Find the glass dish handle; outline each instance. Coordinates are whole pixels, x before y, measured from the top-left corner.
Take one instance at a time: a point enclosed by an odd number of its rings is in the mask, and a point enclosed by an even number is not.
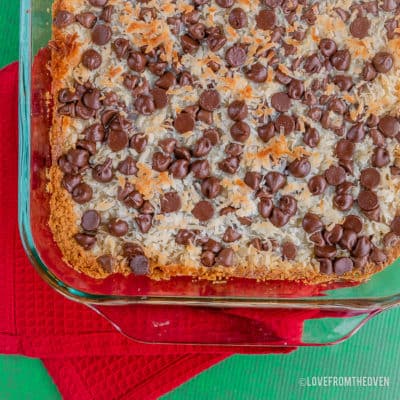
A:
[[[316,309],[242,308],[205,307],[195,306],[121,305],[116,306],[90,305],[88,306],[105,318],[120,332],[133,340],[146,343],[200,345],[241,346],[264,347],[279,346],[310,346],[335,344],[348,338],[360,329],[368,320],[383,310],[377,309],[366,311],[321,310]]]

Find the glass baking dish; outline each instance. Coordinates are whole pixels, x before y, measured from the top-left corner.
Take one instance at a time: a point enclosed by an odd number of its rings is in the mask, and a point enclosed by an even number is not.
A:
[[[46,191],[46,169],[50,163],[48,136],[49,125],[51,120],[52,104],[47,95],[51,79],[46,66],[49,55],[47,44],[51,34],[51,0],[21,0],[19,115],[19,222],[21,238],[31,262],[43,279],[55,289],[69,298],[88,305],[106,317],[120,330],[134,339],[148,342],[233,345],[250,346],[291,346],[335,343],[351,335],[370,318],[381,311],[398,304],[400,300],[400,260],[366,282],[357,285],[342,282],[328,285],[306,285],[301,283],[280,281],[264,282],[242,279],[232,279],[222,283],[194,280],[187,277],[180,277],[165,281],[153,281],[146,277],[116,275],[98,281],[76,272],[65,263],[48,227],[49,197]],[[187,313],[195,312],[200,323],[194,328],[187,326],[182,330]],[[293,321],[304,321],[301,335],[293,335]],[[271,325],[264,321],[278,318],[280,324],[279,335],[275,329],[271,335]],[[214,317],[224,322],[218,331],[209,328]]]

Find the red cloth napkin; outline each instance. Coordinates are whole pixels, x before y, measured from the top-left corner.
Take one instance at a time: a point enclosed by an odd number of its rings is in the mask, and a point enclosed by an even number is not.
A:
[[[15,63],[0,71],[0,184],[0,241],[1,245],[0,274],[0,352],[10,354],[21,354],[41,358],[64,398],[70,400],[156,399],[206,368],[236,352],[255,352],[259,353],[288,352],[294,350],[286,348],[250,349],[206,346],[148,345],[135,342],[120,334],[104,319],[85,306],[65,299],[45,284],[34,270],[26,257],[19,238],[17,223],[17,140],[18,67]],[[315,316],[315,312],[305,311],[294,315],[289,334],[300,339],[304,319]],[[262,314],[248,310],[234,310],[232,314],[245,318],[252,317],[257,321],[263,320]],[[273,322],[273,332],[279,332],[281,314],[277,314]],[[196,315],[189,315],[185,325],[196,324]]]

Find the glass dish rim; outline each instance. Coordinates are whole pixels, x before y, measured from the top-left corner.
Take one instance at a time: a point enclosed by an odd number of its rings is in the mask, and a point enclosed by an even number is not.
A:
[[[310,308],[362,310],[369,311],[388,308],[400,303],[400,292],[392,295],[380,297],[341,299],[326,299],[322,297],[296,298],[287,298],[283,299],[270,297],[260,298],[208,296],[147,296],[131,295],[127,296],[115,295],[93,294],[76,289],[57,278],[42,260],[36,248],[31,228],[30,217],[31,135],[30,115],[31,107],[31,64],[32,58],[31,39],[32,13],[31,15],[32,0],[21,0],[20,6],[19,77],[19,101],[18,108],[19,112],[18,121],[19,129],[18,220],[20,234],[23,246],[32,264],[42,278],[52,287],[66,297],[82,303],[112,305],[140,304],[169,305],[188,305],[221,307],[225,306],[234,307],[294,308],[310,309]]]

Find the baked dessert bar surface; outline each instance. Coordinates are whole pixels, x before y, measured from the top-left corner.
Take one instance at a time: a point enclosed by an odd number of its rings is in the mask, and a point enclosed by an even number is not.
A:
[[[53,164],[49,171],[51,206],[50,227],[66,261],[74,268],[97,279],[116,272],[146,274],[156,279],[179,275],[218,279],[233,276],[266,279],[301,279],[312,283],[339,279],[362,280],[394,261],[399,254],[400,216],[400,124],[399,120],[400,66],[399,6],[396,1],[216,0],[136,1],[114,0],[56,0],[53,6],[53,28],[51,69],[54,104],[53,124],[50,134]]]

